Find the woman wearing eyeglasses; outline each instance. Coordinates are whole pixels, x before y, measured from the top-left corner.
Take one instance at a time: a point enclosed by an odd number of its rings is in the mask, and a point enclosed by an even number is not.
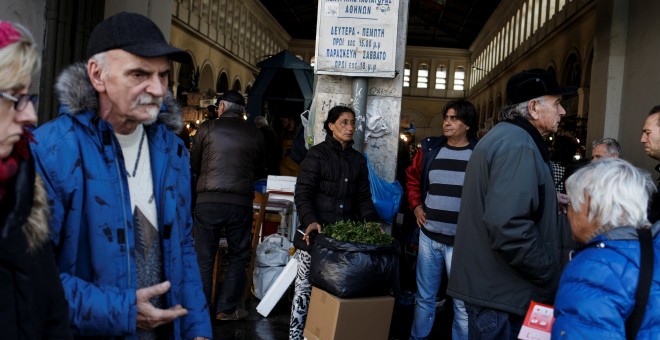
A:
[[[41,179],[35,175],[34,163],[28,150],[32,134],[26,129],[35,124],[37,119],[34,104],[37,95],[29,95],[28,91],[34,71],[40,66],[39,53],[30,34],[23,27],[7,22],[0,22],[0,331],[4,339],[59,339],[72,337],[68,324],[67,307],[49,239],[47,195]]]

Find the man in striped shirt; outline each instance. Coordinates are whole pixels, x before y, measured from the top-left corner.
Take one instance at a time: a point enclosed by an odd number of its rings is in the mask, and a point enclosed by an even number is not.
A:
[[[417,224],[421,230],[420,234],[416,276],[417,284],[416,302],[413,325],[410,339],[426,339],[432,330],[435,317],[436,299],[445,268],[450,274],[454,239],[466,166],[476,142],[475,136],[478,130],[478,118],[475,108],[470,102],[462,100],[448,102],[443,111],[443,136],[425,138],[410,167],[406,170],[408,199],[409,205],[415,215]],[[467,339],[468,331],[467,315],[462,301],[454,300],[454,319],[452,329],[452,339]]]

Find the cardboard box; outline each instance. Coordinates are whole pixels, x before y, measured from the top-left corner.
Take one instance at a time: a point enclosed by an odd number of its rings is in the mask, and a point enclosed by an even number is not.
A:
[[[390,325],[395,299],[390,296],[386,296],[363,298],[341,299],[334,296],[317,287],[312,287],[310,304],[303,336],[309,340],[353,340],[357,339],[388,340]]]

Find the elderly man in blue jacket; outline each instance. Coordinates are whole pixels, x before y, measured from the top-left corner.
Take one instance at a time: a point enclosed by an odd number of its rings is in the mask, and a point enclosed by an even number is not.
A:
[[[169,45],[156,25],[144,16],[125,12],[113,16],[100,23],[91,34],[87,53],[88,63],[72,65],[59,76],[56,87],[61,104],[59,117],[35,130],[37,143],[33,150],[37,169],[44,178],[52,206],[51,227],[60,275],[69,305],[70,322],[76,336],[191,339],[212,337],[209,313],[204,298],[191,233],[189,156],[182,142],[174,133],[183,126],[180,112],[166,90],[171,61],[190,62],[190,55]]]

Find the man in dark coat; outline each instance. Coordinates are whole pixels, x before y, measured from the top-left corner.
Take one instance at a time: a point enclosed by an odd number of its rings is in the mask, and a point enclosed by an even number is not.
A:
[[[281,142],[280,142],[276,132],[268,123],[266,117],[262,116],[255,117],[255,125],[263,135],[264,139],[266,163],[266,171],[267,175],[280,175],[279,166],[279,160],[282,152],[281,149]]]
[[[660,104],[651,109],[644,125],[641,140],[645,151],[648,156],[660,162]],[[660,219],[660,191],[657,191],[651,198],[648,211],[648,220],[652,223]],[[655,168],[656,171],[660,172],[660,163]],[[660,189],[660,180],[657,185]]]
[[[561,232],[557,225],[558,207],[556,191],[550,166],[550,155],[543,136],[557,131],[561,117],[566,113],[560,103],[561,95],[571,93],[575,90],[560,87],[552,71],[537,69],[520,72],[507,82],[508,105],[500,112],[500,121],[476,146],[467,165],[455,240],[452,267],[447,294],[464,302],[468,316],[468,330],[470,339],[516,339],[531,300],[552,305],[560,273],[561,247]]]
[[[194,233],[195,243],[205,296],[213,313],[216,309],[211,300],[211,289],[213,266],[222,229],[225,231],[229,249],[228,259],[229,263],[220,293],[218,305],[220,309],[215,317],[220,320],[239,320],[247,317],[247,311],[238,308],[244,293],[246,282],[246,265],[250,255],[250,237],[253,215],[254,181],[264,175],[264,144],[263,135],[253,126],[248,124],[243,118],[245,103],[243,96],[233,89],[221,96],[218,105],[219,119],[205,121],[196,133],[191,151],[191,169],[197,176]]]

